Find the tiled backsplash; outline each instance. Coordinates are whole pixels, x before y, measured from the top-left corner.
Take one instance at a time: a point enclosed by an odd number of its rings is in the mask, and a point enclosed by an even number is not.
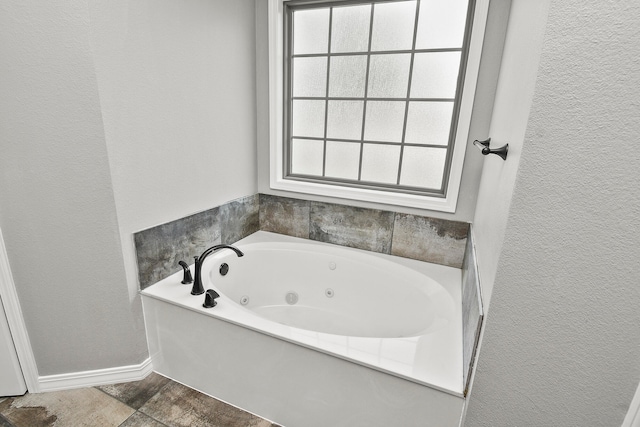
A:
[[[472,233],[470,228],[466,247],[464,260],[462,268],[462,300],[463,334],[463,352],[464,394],[467,393],[477,346],[480,335],[483,317],[484,316],[481,298],[480,286],[476,263],[476,257]]]
[[[260,194],[260,226],[261,230],[303,238],[308,238],[310,229],[310,201],[272,196],[263,194]]]
[[[470,224],[380,210],[258,194],[229,202],[221,206],[145,230],[134,234],[139,274],[140,289],[144,288],[180,270],[177,261],[182,260],[189,262],[208,247],[220,243],[231,244],[259,230],[269,231],[303,238],[383,253],[461,268]]]
[[[334,244],[388,254],[391,252],[391,247],[393,234],[394,212],[368,209],[318,202],[310,202],[309,223],[309,239]]]
[[[394,231],[391,254],[400,256],[458,268],[462,267],[465,246],[470,225],[468,223],[451,221],[420,216],[397,213],[395,217]]]
[[[259,230],[272,232],[451,266],[462,270],[463,352],[465,391],[468,382],[483,315],[470,226],[468,223],[445,220],[394,212],[261,194],[257,194],[228,202],[221,206],[145,230],[134,234],[139,274],[140,289],[144,288],[180,270],[178,261],[183,260],[191,263],[192,259],[214,244],[231,244]]]
[[[287,198],[260,194],[260,229],[304,238],[425,261],[461,268],[469,227],[468,223],[444,220],[380,210]]]
[[[181,259],[191,265],[193,257],[200,255],[204,250],[213,245],[222,243],[231,244],[259,230],[259,198],[257,194],[229,202],[224,205],[148,229],[133,234],[136,251],[140,289],[144,289],[156,282],[180,270],[178,263]]]

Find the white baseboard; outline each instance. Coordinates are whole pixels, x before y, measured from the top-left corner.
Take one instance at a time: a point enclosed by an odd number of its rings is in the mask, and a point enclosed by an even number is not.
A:
[[[0,294],[22,372],[27,386],[28,392],[33,393],[69,389],[124,382],[142,380],[152,371],[152,364],[150,358],[139,364],[127,366],[80,372],[46,376],[39,376],[37,367],[28,336],[15,286],[11,272],[8,257],[0,229]]]
[[[21,308],[10,267],[8,255],[4,243],[1,230],[0,231],[0,295],[11,334],[22,372],[28,391],[33,392],[38,392],[38,374],[37,367],[24,321]]]
[[[623,422],[622,427],[640,427],[640,384],[639,384],[626,416]]]
[[[41,376],[37,379],[39,383],[38,392],[56,391],[86,387],[133,381],[138,381],[143,379],[152,372],[152,366],[151,359],[149,358],[140,364],[127,366],[87,371],[46,376]]]

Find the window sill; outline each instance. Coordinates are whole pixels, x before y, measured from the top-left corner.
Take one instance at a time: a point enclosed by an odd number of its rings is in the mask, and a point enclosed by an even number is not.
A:
[[[270,185],[271,189],[314,195],[333,197],[342,199],[355,200],[431,210],[452,213],[456,210],[456,200],[452,197],[445,198],[384,191],[318,183],[289,180],[276,177],[272,177]]]

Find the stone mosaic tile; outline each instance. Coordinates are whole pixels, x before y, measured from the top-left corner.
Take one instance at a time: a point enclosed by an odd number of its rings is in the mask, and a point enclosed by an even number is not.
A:
[[[179,261],[183,260],[189,264],[193,264],[193,257],[201,254],[207,247],[221,243],[220,221],[218,215],[218,207],[154,227],[134,234],[139,277],[140,289],[144,289],[154,283],[180,270]]]
[[[260,222],[260,230],[309,239],[309,222],[310,202],[306,200],[301,200],[270,195],[260,194],[260,206],[259,210]]]
[[[275,425],[263,419],[177,383],[172,381],[167,385],[141,408],[141,412],[168,426],[187,427],[222,426],[227,427],[275,427]]]
[[[309,239],[388,254],[390,253],[393,228],[394,212],[310,201],[310,226]]]
[[[465,223],[400,213],[396,213],[395,219],[391,254],[403,257],[445,265],[457,268],[461,268],[464,256],[469,224]]]
[[[63,426],[118,426],[131,416],[135,411],[123,403],[94,388],[78,389],[26,395],[14,398],[10,398],[0,403],[0,414],[12,425],[16,427]]]
[[[154,372],[153,372],[144,379],[140,381],[121,383],[96,387],[99,389],[129,406],[135,409],[138,409],[159,391],[163,387],[171,380]]]
[[[118,427],[166,427],[165,425],[142,413],[138,411],[131,416],[123,423]]]
[[[226,244],[232,244],[245,237],[259,230],[260,226],[259,219],[259,194],[244,197],[227,203],[219,207],[221,235],[221,243]]]
[[[463,362],[464,390],[465,396],[468,389],[472,365],[477,345],[479,339],[483,316],[481,297],[479,291],[479,279],[477,274],[475,253],[473,246],[472,236],[470,231],[467,241],[464,260],[462,268],[462,305],[463,347]]]

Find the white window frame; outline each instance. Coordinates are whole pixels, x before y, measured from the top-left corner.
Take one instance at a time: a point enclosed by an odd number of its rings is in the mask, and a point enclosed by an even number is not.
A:
[[[269,28],[269,95],[270,159],[270,188],[277,190],[403,206],[453,213],[456,209],[471,121],[473,102],[475,95],[488,10],[489,0],[476,0],[467,61],[449,176],[444,197],[440,197],[337,185],[333,183],[309,182],[284,179],[284,134],[283,125],[284,89],[283,84],[284,68],[284,3],[289,0],[268,0]]]

